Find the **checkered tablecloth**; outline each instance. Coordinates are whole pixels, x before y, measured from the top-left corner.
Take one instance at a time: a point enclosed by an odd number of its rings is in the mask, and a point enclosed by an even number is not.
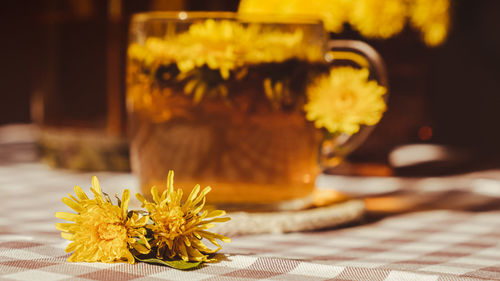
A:
[[[21,148],[24,154],[11,154],[12,149],[0,144],[0,280],[375,280],[500,280],[500,211],[478,212],[446,211],[431,211],[388,217],[377,222],[344,228],[311,232],[233,237],[233,242],[225,245],[220,262],[206,265],[194,271],[182,271],[141,263],[136,264],[70,263],[66,262],[68,255],[63,251],[69,242],[62,239],[53,225],[59,220],[54,217],[54,212],[70,210],[59,200],[77,184],[83,187],[90,187],[90,174],[51,169],[41,164],[30,161],[32,146],[28,144],[16,144],[16,149]],[[125,188],[135,189],[137,182],[131,174],[111,173],[97,173],[102,185],[110,194]]]

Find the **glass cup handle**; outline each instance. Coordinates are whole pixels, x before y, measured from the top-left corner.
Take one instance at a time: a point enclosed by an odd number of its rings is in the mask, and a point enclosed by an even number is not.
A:
[[[355,40],[330,40],[328,43],[329,52],[325,55],[327,60],[332,66],[339,62],[347,62],[354,64],[358,67],[368,69],[370,73],[370,78],[374,79],[381,85],[388,88],[388,80],[385,65],[381,57],[376,50],[366,43]],[[371,126],[362,126],[359,132],[351,136],[345,134],[341,134],[333,138],[325,138],[320,146],[319,161],[322,170],[334,167],[341,163],[346,156],[360,145],[369,135],[376,125]],[[387,102],[387,94],[384,95]]]

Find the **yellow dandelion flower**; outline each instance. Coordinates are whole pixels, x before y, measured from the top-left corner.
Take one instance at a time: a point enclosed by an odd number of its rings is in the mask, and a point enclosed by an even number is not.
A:
[[[332,32],[338,33],[342,32],[343,28],[343,24],[348,21],[348,17],[353,6],[353,0],[339,0],[335,1],[329,0],[321,0],[317,1],[314,1],[310,15],[320,15],[324,23],[326,30]],[[300,0],[299,2],[304,6],[312,3],[308,3],[305,1]]]
[[[352,6],[352,11],[350,17],[350,24],[361,33],[364,37],[381,38],[388,38],[401,32],[406,24],[407,8],[405,0],[358,0],[355,5]]]
[[[146,230],[144,227],[149,219],[147,216],[140,217],[135,213],[128,218],[128,206],[130,198],[130,194],[128,190],[123,191],[122,199],[119,206],[113,205],[109,198],[103,199],[102,192],[97,178],[93,176],[91,190],[94,194],[95,199],[89,199],[79,186],[75,186],[74,190],[78,198],[76,198],[71,195],[62,199],[62,201],[78,213],[56,212],[55,217],[74,222],[72,223],[57,223],[56,228],[62,232],[61,236],[66,239],[72,241],[66,248],[66,252],[74,252],[67,260],[73,262],[104,262],[108,263],[120,261],[126,261],[133,264],[135,260],[130,250],[134,249],[141,253],[149,253],[149,244],[145,238]],[[142,244],[138,242],[138,238],[142,240]]]
[[[286,10],[291,9],[292,1],[272,0],[268,0],[264,1],[260,0],[241,0],[238,7],[238,13],[260,14],[264,14],[277,13],[282,10]]]
[[[279,30],[265,29],[261,26],[257,24],[247,26],[247,36],[241,39],[240,44],[242,45],[240,57],[243,62],[250,64],[281,62],[294,58],[301,59],[308,61],[322,61],[324,51],[320,45],[312,44],[305,39],[304,30],[300,28],[289,32],[284,32]]]
[[[204,66],[220,72],[221,77],[225,80],[229,79],[230,71],[247,64],[253,64],[273,62],[280,62],[292,58],[302,58],[313,61],[318,61],[322,59],[323,50],[318,46],[305,41],[303,31],[299,28],[292,32],[268,29],[264,29],[260,24],[252,24],[245,26],[238,22],[229,20],[217,20],[209,19],[204,21],[192,24],[188,30],[175,36],[160,38],[152,37],[147,39],[143,45],[134,43],[129,46],[127,54],[130,59],[143,63],[146,67],[152,67],[164,64],[175,63],[182,74],[188,73],[196,68]]]
[[[404,29],[406,23],[409,18],[413,27],[421,31],[426,45],[435,46],[441,44],[446,38],[450,23],[450,0],[332,0],[321,0],[313,1],[291,0],[287,1],[275,0],[241,0],[237,12],[244,13],[271,14],[288,16],[303,15],[319,18],[323,21],[326,31],[341,33],[344,23],[349,23],[365,37],[386,39],[398,34]]]
[[[221,75],[224,79],[228,79],[230,71],[236,67],[237,60],[236,55],[238,46],[237,41],[238,36],[244,33],[244,27],[240,24],[236,22],[227,20],[217,21],[209,19],[199,23],[192,24],[187,32],[180,34],[175,40],[174,45],[182,46],[174,56],[176,62],[178,67],[181,72],[187,72],[195,68],[205,65],[212,69],[218,69]]]
[[[308,101],[304,108],[306,112],[306,118],[314,123],[317,128],[325,128],[332,133],[340,133],[353,134],[359,131],[360,125],[373,125],[377,123],[386,109],[386,105],[383,96],[386,92],[386,88],[378,85],[376,81],[368,81],[369,73],[367,69],[355,69],[351,67],[339,67],[331,70],[329,76],[318,78],[308,89]]]
[[[178,257],[185,261],[210,261],[208,254],[218,251],[221,247],[217,240],[230,243],[230,239],[224,236],[206,231],[206,229],[213,227],[215,222],[224,222],[230,219],[229,217],[216,218],[225,215],[225,211],[219,210],[208,211],[204,210],[205,198],[206,194],[210,191],[210,187],[206,187],[200,193],[200,186],[196,185],[184,203],[181,203],[183,193],[181,189],[174,190],[173,181],[174,174],[171,170],[168,175],[167,186],[166,190],[160,195],[156,187],[152,187],[151,192],[154,202],[149,202],[140,194],[136,195],[148,212],[154,224],[147,226],[153,231],[153,239],[151,243],[152,247],[157,247],[157,257],[161,259],[171,259]],[[211,249],[202,243],[202,239],[206,239],[216,246],[216,249]]]
[[[285,1],[279,0],[241,0],[238,9],[238,13],[253,13],[283,15],[292,15],[297,14],[303,16],[319,17],[323,20],[326,30],[333,32],[342,32],[343,24],[347,19],[348,12],[351,6],[352,0],[318,0],[314,1],[292,0]]]
[[[435,46],[441,44],[446,38],[450,23],[450,18],[449,14],[450,4],[450,0],[415,0],[411,6],[410,18],[412,25],[423,33],[423,38],[426,44],[430,46]]]

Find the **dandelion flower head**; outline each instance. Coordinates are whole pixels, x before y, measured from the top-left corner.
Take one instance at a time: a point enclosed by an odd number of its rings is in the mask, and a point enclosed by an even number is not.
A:
[[[229,238],[224,236],[206,231],[208,229],[214,226],[214,223],[227,221],[231,218],[225,217],[218,217],[225,215],[225,211],[219,210],[208,211],[204,209],[206,194],[210,191],[210,187],[206,187],[200,193],[200,186],[196,185],[187,198],[185,202],[181,202],[183,193],[181,189],[175,190],[173,184],[174,172],[169,171],[166,190],[160,195],[156,187],[151,187],[151,194],[154,202],[150,202],[140,194],[137,194],[137,198],[143,203],[143,207],[149,212],[153,224],[147,225],[153,234],[152,247],[157,249],[157,257],[161,259],[171,259],[180,258],[185,261],[211,261],[209,254],[214,253],[222,248],[217,240],[225,242],[230,242]],[[212,249],[206,246],[201,239],[206,239],[216,246],[216,249]]]
[[[369,73],[367,69],[357,69],[350,67],[338,67],[332,69],[329,75],[318,78],[308,89],[308,101],[304,108],[306,112],[306,118],[314,123],[317,128],[325,128],[331,133],[343,133],[351,135],[359,131],[361,125],[374,125],[379,121],[386,108],[386,106],[383,96],[386,92],[386,88],[380,85],[375,81],[368,81]]]
[[[73,262],[104,262],[108,263],[112,262],[125,261],[133,264],[135,260],[130,250],[135,250],[141,253],[149,253],[149,245],[145,238],[146,230],[144,227],[148,220],[147,216],[140,217],[135,213],[128,216],[128,206],[130,198],[130,194],[128,190],[124,190],[119,206],[113,205],[109,197],[103,198],[103,194],[97,178],[93,176],[91,189],[95,198],[91,199],[84,193],[80,187],[75,186],[74,190],[78,198],[76,198],[70,195],[61,200],[78,213],[57,212],[55,216],[59,218],[73,222],[74,223],[57,223],[56,228],[62,232],[61,236],[66,239],[72,241],[66,248],[66,252],[74,252],[67,260]],[[137,241],[142,239],[142,244]]]

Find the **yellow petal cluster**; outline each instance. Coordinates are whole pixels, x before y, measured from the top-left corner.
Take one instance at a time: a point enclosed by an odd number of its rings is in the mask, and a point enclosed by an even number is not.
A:
[[[181,72],[187,72],[201,66],[206,65],[211,69],[219,69],[222,77],[225,79],[229,78],[229,71],[235,68],[237,61],[236,59],[239,47],[236,41],[237,34],[245,35],[243,27],[235,22],[225,20],[218,22],[210,19],[203,22],[191,25],[188,31],[179,35],[174,41],[174,45],[181,46],[173,58]]]
[[[311,84],[307,90],[308,100],[304,108],[306,113],[306,118],[314,123],[317,128],[324,128],[331,133],[343,133],[351,135],[359,131],[361,125],[373,125],[377,123],[386,109],[386,105],[383,96],[386,92],[386,88],[378,85],[376,81],[368,81],[369,73],[367,69],[357,69],[350,67],[338,67],[331,70],[329,75],[321,77]]]
[[[74,223],[57,223],[56,228],[62,232],[61,236],[66,239],[72,241],[66,248],[66,252],[74,252],[67,260],[73,262],[103,262],[107,263],[123,261],[134,263],[135,260],[131,252],[131,248],[141,253],[149,253],[149,245],[145,237],[146,231],[145,226],[149,218],[146,216],[139,217],[135,212],[128,218],[128,208],[130,197],[130,193],[127,189],[123,193],[120,206],[113,205],[108,197],[104,198],[97,178],[93,176],[91,190],[94,195],[94,199],[90,199],[77,185],[74,189],[77,199],[71,195],[62,199],[63,202],[73,209],[77,213],[57,212],[54,216]],[[142,239],[142,244],[137,241]]]
[[[370,38],[389,38],[401,32],[406,24],[407,8],[405,1],[397,0],[358,0],[355,5],[352,5],[352,10],[349,22],[364,36]]]
[[[227,221],[231,218],[225,217],[218,217],[226,214],[221,210],[208,211],[204,209],[206,195],[210,190],[209,186],[200,191],[200,186],[196,185],[185,201],[181,203],[183,194],[181,189],[174,189],[173,182],[174,173],[171,170],[168,175],[167,186],[166,190],[160,195],[156,187],[152,187],[151,194],[154,202],[150,202],[140,194],[135,195],[143,203],[143,207],[148,211],[153,224],[147,227],[153,231],[153,239],[151,242],[152,247],[157,248],[157,257],[161,259],[173,259],[178,257],[185,261],[210,261],[208,254],[218,251],[221,247],[217,240],[225,242],[230,242],[229,238],[224,236],[206,231],[208,229],[214,226],[214,223]],[[206,246],[201,240],[206,239],[216,246],[216,249],[212,249]]]
[[[449,0],[414,0],[414,1],[411,7],[411,24],[422,32],[424,41],[430,46],[435,46],[441,44],[446,38],[450,23],[450,16],[449,14],[450,4]]]
[[[174,36],[162,38],[149,37],[142,46],[137,43],[131,44],[128,50],[129,58],[140,62],[149,67],[157,63],[165,64],[172,63],[176,64],[181,73],[186,73],[203,66],[219,71],[222,79],[228,79],[231,70],[249,64],[280,62],[288,59],[295,58],[318,61],[322,59],[322,48],[304,41],[304,33],[300,28],[290,32],[285,32],[277,30],[265,30],[258,24],[243,25],[239,22],[228,20],[215,20],[209,19],[191,25],[187,31]]]
[[[309,16],[316,17],[320,16],[324,23],[327,30],[334,32],[341,32],[343,28],[343,23],[348,20],[347,15],[352,2],[351,0],[339,0],[335,1],[329,0],[317,0],[313,1],[293,0],[281,1],[283,0],[268,0],[264,1],[256,0],[241,0],[238,11],[242,13],[278,14],[283,15],[298,14],[301,16]]]
[[[294,0],[282,1],[278,0],[241,0],[238,11],[242,13],[254,13],[288,15],[308,15],[321,18],[328,31],[337,33],[341,32],[344,23],[348,23],[362,35],[368,38],[389,38],[401,32],[404,28],[409,18],[413,27],[422,32],[424,41],[428,46],[435,46],[441,44],[446,37],[449,27],[449,20],[450,0],[323,0],[312,1]]]

